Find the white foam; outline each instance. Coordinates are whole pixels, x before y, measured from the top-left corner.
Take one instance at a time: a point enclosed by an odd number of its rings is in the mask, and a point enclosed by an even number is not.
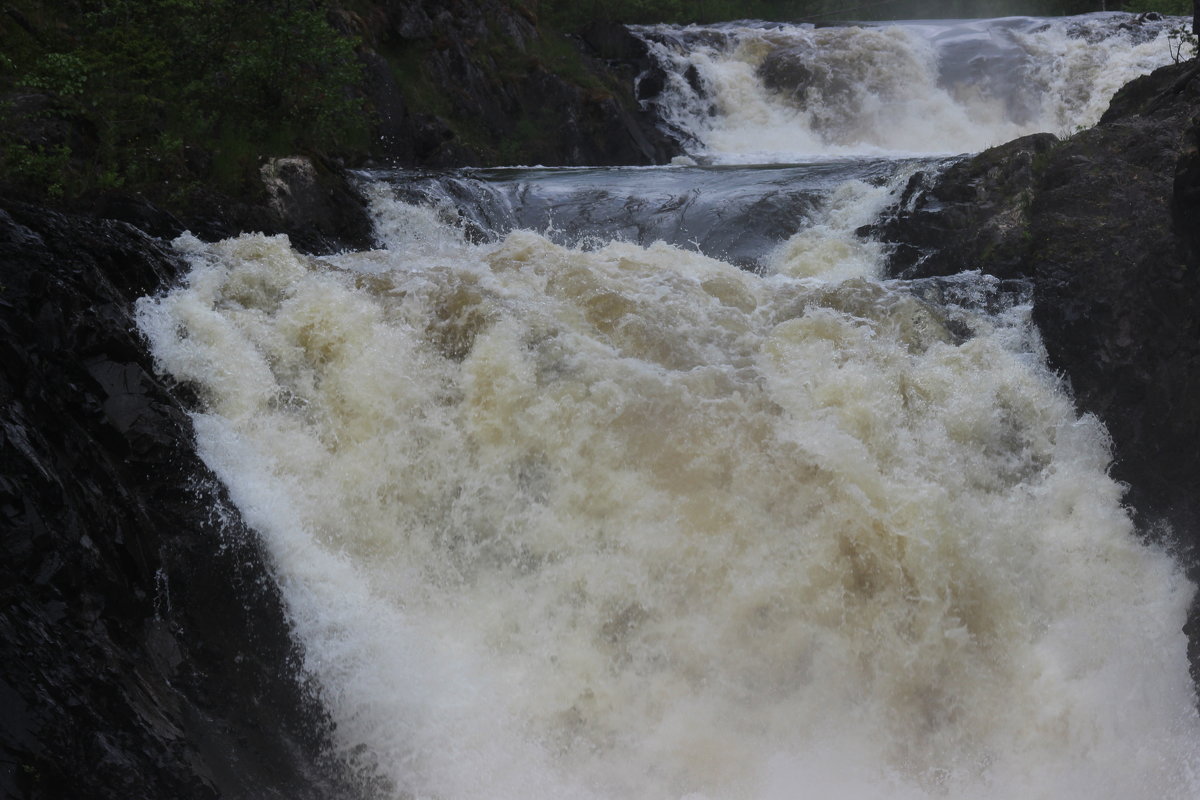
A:
[[[1134,24],[1132,15],[1100,14],[1073,18],[952,21],[820,28],[804,25],[732,23],[711,28],[656,26],[639,29],[668,77],[665,91],[654,102],[665,119],[696,138],[692,156],[722,163],[788,163],[819,156],[950,154],[977,151],[1036,131],[1067,135],[1097,122],[1115,91],[1134,77],[1170,62],[1169,21]],[[764,63],[785,53],[794,80],[772,90],[761,75]]]
[[[959,310],[977,335],[961,342],[943,324],[940,311],[842,261],[830,274],[795,249],[764,279],[688,251],[617,243],[589,252],[561,248],[528,231],[474,247],[415,211],[425,234],[389,237],[395,249],[320,260],[294,254],[283,237],[246,236],[212,245],[179,241],[194,267],[185,287],[139,305],[139,320],[163,369],[200,387],[207,410],[196,417],[199,448],[267,546],[312,674],[335,721],[338,750],[395,797],[498,798],[1186,798],[1196,796],[1200,737],[1180,630],[1192,590],[1166,555],[1138,543],[1106,468],[1105,431],[1091,418],[1080,419],[1041,362],[1022,307],[994,319]],[[839,224],[870,191],[847,187]]]

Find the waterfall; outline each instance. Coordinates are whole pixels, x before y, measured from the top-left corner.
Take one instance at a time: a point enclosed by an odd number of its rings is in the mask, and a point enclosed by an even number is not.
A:
[[[951,153],[977,151],[1036,131],[1067,135],[1097,122],[1117,88],[1170,59],[1169,20],[1142,21],[1120,13],[1058,19],[1018,18],[826,27],[769,23],[732,23],[710,27],[646,26],[635,29],[649,47],[659,69],[640,80],[662,82],[661,90],[647,100],[674,129],[687,135],[695,157],[720,163],[787,162],[820,156]]]
[[[602,209],[580,235],[556,240],[554,228],[519,221],[531,192],[484,188],[477,173],[444,176],[457,193],[492,197],[473,217],[403,174],[370,176],[380,249],[321,258],[298,254],[284,237],[246,235],[209,245],[187,235],[174,242],[193,267],[183,286],[138,304],[138,319],[162,370],[198,389],[197,448],[264,541],[311,674],[336,725],[335,746],[377,797],[458,800],[736,798],[1190,798],[1200,792],[1200,735],[1181,628],[1194,589],[1168,554],[1140,540],[1111,477],[1104,426],[1076,412],[1059,378],[1047,368],[1026,295],[975,273],[935,282],[881,281],[879,246],[854,237],[903,183],[904,165],[879,173],[846,153],[974,149],[1001,132],[1058,121],[1060,104],[1089,119],[1099,87],[1060,97],[1112,37],[1064,53],[1036,98],[953,85],[971,35],[1025,52],[1111,23],[1093,18],[1061,22],[1030,20],[822,29],[764,25],[641,30],[699,72],[700,92],[671,89],[661,99],[715,161],[762,160],[764,154],[837,153],[849,175],[811,178],[804,212],[745,270],[699,247],[618,234],[648,192],[694,180],[729,214],[757,212],[736,200],[747,171],[675,165],[597,184],[572,169],[533,176]],[[828,115],[769,92],[760,76],[773,53],[813,48],[856,99],[902,55],[913,68],[887,90],[972,120],[973,139],[913,139],[902,130],[934,115],[921,104],[892,126],[900,138],[875,141],[887,114],[853,98]],[[720,106],[715,116],[694,112],[699,98]],[[976,124],[988,104],[1002,122]]]

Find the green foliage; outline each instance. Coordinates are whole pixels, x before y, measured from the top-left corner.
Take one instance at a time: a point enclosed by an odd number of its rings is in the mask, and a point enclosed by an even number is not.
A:
[[[259,157],[308,150],[328,150],[357,146],[366,140],[366,123],[357,91],[362,79],[352,40],[336,32],[326,20],[325,3],[311,0],[88,0],[54,5],[28,0],[12,4],[29,24],[1,29],[6,57],[0,85],[37,92],[50,97],[49,108],[21,121],[0,119],[0,142],[5,170],[20,167],[32,175],[31,152],[21,141],[53,127],[42,123],[51,117],[70,121],[76,151],[74,163],[53,162],[64,169],[59,183],[71,195],[96,187],[156,187],[166,182],[219,180],[234,185],[253,172]]]
[[[53,199],[62,198],[64,191],[63,183],[71,155],[70,149],[64,145],[50,147],[14,142],[5,147],[4,165],[10,179],[23,188],[29,189]]]
[[[1195,58],[1200,54],[1200,43],[1193,27],[1189,24],[1182,24],[1174,27],[1169,31],[1168,39],[1173,61],[1177,64],[1184,60]]]
[[[41,90],[64,97],[75,97],[83,94],[85,85],[85,64],[75,55],[68,53],[47,53],[37,63],[31,71],[21,77],[21,82],[25,87]]]
[[[1140,13],[1154,11],[1167,15],[1178,16],[1191,16],[1193,9],[1192,0],[1130,0],[1123,4],[1123,10],[1134,13]]]
[[[1119,0],[1107,3],[1102,0],[582,0],[523,0],[527,8],[555,25],[575,29],[596,20],[610,20],[628,23],[672,22],[677,23],[698,23],[747,18],[756,18],[787,21],[812,20],[896,19],[1076,14],[1118,7]]]

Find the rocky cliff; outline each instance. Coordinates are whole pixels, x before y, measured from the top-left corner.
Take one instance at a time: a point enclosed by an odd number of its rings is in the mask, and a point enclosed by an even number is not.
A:
[[[884,223],[865,231],[893,244],[889,270],[898,277],[922,277],[975,269],[1004,278],[1028,280],[1033,285],[1034,314],[1052,365],[1068,377],[1080,408],[1104,419],[1113,441],[1114,476],[1130,486],[1127,499],[1143,530],[1181,552],[1193,580],[1200,579],[1200,270],[1200,79],[1195,62],[1184,62],[1136,80],[1119,92],[1099,125],[1062,140],[1045,133],[1023,138],[958,162],[938,174],[916,175]],[[1193,677],[1200,682],[1200,605],[1195,604],[1189,624]]]
[[[185,388],[167,386],[157,377],[131,319],[132,301],[179,277],[182,267],[162,244],[124,223],[75,217],[9,203],[0,210],[0,510],[4,557],[0,562],[0,796],[8,798],[289,798],[354,797],[355,789],[323,755],[327,724],[317,701],[297,679],[297,658],[280,600],[257,546],[193,451]]]
[[[0,196],[124,220],[158,235],[172,236],[186,229],[208,238],[225,237],[241,231],[288,232],[299,246],[316,251],[370,245],[370,227],[342,168],[537,164],[556,165],[631,165],[665,163],[681,150],[634,97],[635,77],[648,65],[644,46],[620,25],[610,25],[599,50],[593,38],[560,32],[515,0],[374,0],[250,4],[266,14],[243,13],[246,3],[175,3],[158,0],[125,25],[113,20],[138,4],[112,3],[104,14],[76,4],[58,11],[33,2],[13,3],[0,20],[0,75]],[[287,101],[297,87],[286,82],[265,86],[284,66],[264,67],[291,52],[291,79],[304,81],[304,71],[337,76],[311,87],[310,97]],[[230,23],[268,25],[273,37],[244,37],[230,44]],[[162,117],[167,108],[184,109],[195,124],[167,126]],[[290,26],[309,37],[289,48],[279,34]],[[108,56],[115,40],[131,52]],[[146,55],[166,35],[167,50]],[[68,65],[50,76],[46,64]],[[103,39],[92,28],[104,20]],[[616,38],[620,53],[605,46]]]
[[[368,150],[371,160],[388,165],[452,166],[521,164],[566,165],[634,165],[664,163],[679,152],[678,143],[659,132],[654,120],[633,98],[633,75],[624,66],[640,57],[625,41],[623,54],[593,46],[598,37],[569,36],[544,26],[523,5],[497,0],[394,0],[346,7],[335,13],[341,29],[361,39],[360,56],[367,70],[366,92],[378,121],[377,137]],[[613,41],[612,29],[637,42],[622,26],[611,26],[605,43]]]

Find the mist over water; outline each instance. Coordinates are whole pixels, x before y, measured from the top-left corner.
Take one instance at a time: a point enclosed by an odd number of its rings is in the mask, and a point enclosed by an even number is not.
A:
[[[672,167],[629,174],[561,171],[519,176],[595,212],[578,236],[519,229],[530,193],[446,177],[486,199],[473,210],[412,195],[407,177],[375,175],[370,190],[381,249],[326,258],[301,256],[282,237],[244,236],[210,245],[186,236],[174,244],[193,264],[182,287],[139,304],[139,321],[163,370],[200,390],[196,445],[265,542],[306,658],[337,727],[335,746],[380,797],[458,800],[737,798],[1194,798],[1200,791],[1200,734],[1181,630],[1193,589],[1167,554],[1141,544],[1109,476],[1106,431],[1093,417],[1080,417],[1045,361],[1025,296],[976,273],[929,282],[879,281],[880,246],[852,234],[878,214],[912,165],[881,172],[854,161],[837,181],[829,170],[787,174],[806,198],[792,230],[754,247],[754,272],[714,257],[733,246],[654,242],[627,230],[629,195],[687,195],[687,181],[724,201],[728,215],[754,215],[748,173]],[[643,224],[669,233],[667,216]]]

